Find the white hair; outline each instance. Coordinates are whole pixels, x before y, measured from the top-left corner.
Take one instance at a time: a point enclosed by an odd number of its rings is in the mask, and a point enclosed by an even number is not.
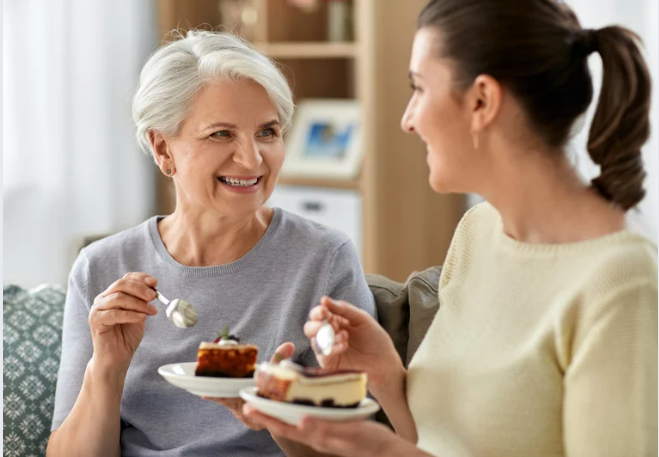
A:
[[[272,61],[257,51],[246,41],[230,33],[190,30],[186,36],[162,46],[148,60],[141,71],[139,86],[133,99],[132,108],[132,116],[137,128],[136,137],[140,146],[145,153],[154,155],[149,138],[149,130],[155,130],[167,135],[177,134],[180,125],[187,115],[189,104],[197,92],[208,82],[220,79],[240,80],[245,79],[252,80],[263,87],[276,108],[283,132],[289,127],[295,107],[293,101],[291,90],[285,77]]]

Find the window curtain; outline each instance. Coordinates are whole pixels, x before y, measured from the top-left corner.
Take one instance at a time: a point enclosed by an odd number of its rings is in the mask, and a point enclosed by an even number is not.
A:
[[[151,215],[154,205],[153,162],[136,147],[130,111],[130,102],[143,63],[157,45],[155,2],[146,0],[4,0],[3,7],[3,242],[4,282],[30,287],[45,283],[66,284],[68,273],[83,237],[111,233],[136,225]]]

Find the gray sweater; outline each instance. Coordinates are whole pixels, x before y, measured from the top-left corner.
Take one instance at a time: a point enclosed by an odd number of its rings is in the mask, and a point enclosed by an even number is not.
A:
[[[265,234],[253,249],[240,259],[230,264],[207,267],[186,267],[171,257],[160,238],[155,217],[138,226],[90,245],[81,252],[72,269],[64,315],[62,357],[59,371],[52,430],[57,429],[69,414],[80,390],[86,365],[93,353],[88,317],[94,298],[116,280],[131,271],[145,272],[159,280],[158,289],[168,298],[183,298],[194,304],[199,316],[198,324],[191,329],[179,329],[167,320],[162,304],[157,315],[147,319],[145,334],[128,370],[121,406],[122,431],[121,442],[123,456],[260,456],[283,455],[267,431],[254,432],[243,425],[225,408],[170,385],[157,372],[158,367],[168,363],[195,361],[199,343],[213,339],[226,325],[245,342],[259,346],[259,361],[268,360],[280,343],[291,341],[296,345],[295,360],[308,365],[318,364],[302,329],[309,312],[323,295],[346,300],[375,315],[375,306],[354,247],[346,235],[276,208],[274,216]]]

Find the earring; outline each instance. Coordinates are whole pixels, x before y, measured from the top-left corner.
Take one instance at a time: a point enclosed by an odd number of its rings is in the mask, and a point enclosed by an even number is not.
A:
[[[477,150],[479,149],[479,140],[478,135],[479,134],[475,133],[473,135],[472,133],[473,145],[474,149]]]
[[[171,169],[167,169],[166,172],[167,175],[170,175],[171,173]]]

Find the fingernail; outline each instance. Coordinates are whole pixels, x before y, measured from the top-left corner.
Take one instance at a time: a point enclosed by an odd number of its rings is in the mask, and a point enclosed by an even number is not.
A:
[[[148,306],[148,310],[153,313],[157,313],[158,311],[157,307],[153,305],[149,304]]]
[[[147,284],[151,286],[155,286],[157,284],[157,280],[155,278],[148,276],[145,280]]]
[[[273,356],[273,359],[274,363],[278,363],[277,364],[283,360],[283,356],[281,354],[277,353],[276,352]]]

